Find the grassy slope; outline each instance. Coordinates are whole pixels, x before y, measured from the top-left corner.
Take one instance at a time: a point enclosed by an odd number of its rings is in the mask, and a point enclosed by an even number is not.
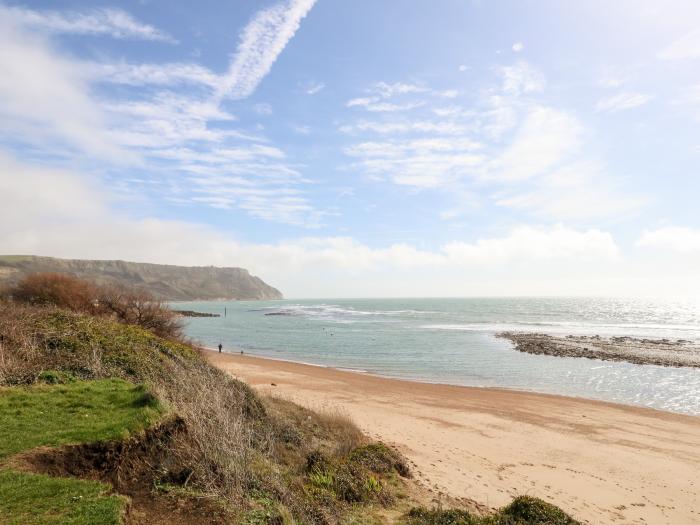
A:
[[[0,524],[7,525],[114,525],[120,524],[125,502],[121,496],[107,495],[110,487],[104,483],[66,478],[54,478],[49,476],[0,470]]]
[[[143,387],[134,385],[119,379],[108,379],[96,381],[82,381],[61,385],[35,385],[17,388],[0,388],[0,460],[10,455],[39,446],[54,446],[123,438],[132,433],[148,427],[158,417],[161,410],[154,398],[147,393]]]
[[[141,387],[119,379],[108,379],[86,382],[80,381],[59,385],[38,384],[26,387],[0,388],[0,459],[11,459],[12,455],[40,446],[55,446],[124,438],[147,427],[159,417],[162,410],[156,400]],[[116,524],[120,522],[125,502],[121,497],[107,494],[111,487],[103,483],[17,472],[0,466],[0,524],[55,524]]]
[[[385,522],[386,508],[408,510],[411,505],[405,482],[399,477],[405,467],[402,458],[386,447],[366,444],[355,426],[342,417],[317,414],[285,401],[259,398],[248,386],[211,367],[188,345],[159,338],[144,329],[51,308],[27,308],[0,302],[0,385],[12,385],[11,389],[0,389],[0,458],[34,446],[117,438],[147,425],[158,415],[159,407],[134,384],[148,382],[166,405],[184,421],[187,431],[166,446],[167,464],[154,465],[150,485],[172,487],[175,495],[191,491],[199,502],[203,493],[215,497],[235,513],[235,522],[287,524],[297,523],[320,524]],[[104,484],[3,472],[0,485],[0,523],[114,523],[119,501],[103,497]],[[524,498],[487,519],[461,512],[418,509],[402,519],[412,525],[534,525],[574,525],[574,521],[557,509],[533,498]],[[90,380],[55,386],[36,385],[37,380],[48,379],[46,369]],[[229,518],[215,522],[209,509],[205,509],[206,520],[196,519],[177,523],[230,523]],[[60,516],[54,521],[39,512],[42,508]],[[17,522],[8,517],[21,511],[28,517]],[[138,495],[151,506],[149,489]],[[88,518],[90,512],[107,512],[104,518]],[[21,504],[10,502],[23,494],[28,496]],[[52,502],[44,497],[54,493],[58,499]],[[66,512],[78,512],[72,519]]]

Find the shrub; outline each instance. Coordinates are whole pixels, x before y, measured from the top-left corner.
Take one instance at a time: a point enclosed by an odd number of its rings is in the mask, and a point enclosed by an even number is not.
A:
[[[306,471],[310,473],[328,470],[330,463],[328,459],[322,452],[316,449],[307,454],[306,460]]]
[[[72,373],[68,372],[59,371],[53,370],[47,370],[40,373],[38,377],[38,381],[48,384],[61,384],[72,383],[76,381],[76,377]]]
[[[144,291],[135,290],[120,286],[100,287],[98,296],[99,312],[113,317],[121,323],[137,325],[147,329],[160,336],[175,339],[182,339],[182,325],[178,317],[166,304]]]
[[[333,489],[339,499],[351,503],[368,501],[373,495],[368,489],[367,480],[369,477],[369,472],[360,465],[349,463],[342,463],[335,469],[333,479]]]
[[[538,498],[527,496],[518,496],[509,505],[500,510],[500,514],[504,517],[512,519],[514,523],[518,523],[544,525],[575,525],[579,522],[577,522],[557,507]]]
[[[410,510],[408,514],[408,521],[413,524],[418,525],[475,525],[478,523],[477,519],[465,510],[457,509],[449,509],[445,510],[439,509],[427,509],[423,507],[418,507]]]
[[[410,477],[410,470],[404,458],[399,453],[380,442],[378,442],[355,448],[350,455],[350,460],[362,465],[371,471],[376,473],[385,474],[395,471],[403,477]]]
[[[147,329],[160,336],[172,339],[182,339],[182,325],[177,315],[164,303],[146,292],[119,286],[98,286],[90,282],[67,275],[55,273],[35,273],[24,278],[5,293],[15,301],[32,305],[53,306],[77,312],[110,317],[122,323],[137,325]]]
[[[538,498],[527,496],[518,496],[510,504],[502,508],[494,514],[485,516],[476,516],[463,509],[427,509],[423,507],[413,508],[407,515],[407,522],[413,525],[581,525],[557,507]]]
[[[28,276],[17,283],[14,287],[10,287],[7,293],[15,300],[24,303],[35,305],[49,305],[56,306],[74,311],[92,313],[96,311],[97,288],[89,282],[66,275],[57,273],[36,273]]]

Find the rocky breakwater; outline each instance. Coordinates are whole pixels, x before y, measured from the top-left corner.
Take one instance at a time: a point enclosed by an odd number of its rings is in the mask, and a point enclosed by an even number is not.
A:
[[[700,343],[683,340],[655,339],[645,339],[630,337],[603,337],[595,335],[591,336],[560,336],[538,333],[504,332],[497,336],[512,341],[516,350],[530,354],[597,359],[611,361],[623,361],[637,364],[682,367],[700,367]]]

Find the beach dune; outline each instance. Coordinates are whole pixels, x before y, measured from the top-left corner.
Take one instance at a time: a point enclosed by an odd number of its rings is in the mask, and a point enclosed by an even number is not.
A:
[[[590,400],[499,389],[462,387],[413,382],[256,357],[206,351],[206,356],[214,365],[262,390],[313,408],[340,409],[348,413],[369,436],[397,445],[411,461],[418,481],[435,492],[468,499],[490,507],[502,506],[519,493],[537,496],[558,505],[585,524],[700,524],[700,418]]]

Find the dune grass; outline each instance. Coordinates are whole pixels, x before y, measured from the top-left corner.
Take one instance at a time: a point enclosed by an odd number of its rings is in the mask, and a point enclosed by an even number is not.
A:
[[[109,486],[103,483],[67,478],[56,478],[44,475],[4,471],[0,471],[0,525],[95,525],[116,525],[120,523],[125,501],[123,497],[107,494]]]
[[[13,454],[40,446],[54,446],[124,438],[130,434],[150,426],[161,414],[162,408],[154,397],[142,386],[138,386],[119,379],[107,379],[94,381],[76,381],[71,383],[54,385],[38,384],[24,387],[0,388],[0,460]]]

